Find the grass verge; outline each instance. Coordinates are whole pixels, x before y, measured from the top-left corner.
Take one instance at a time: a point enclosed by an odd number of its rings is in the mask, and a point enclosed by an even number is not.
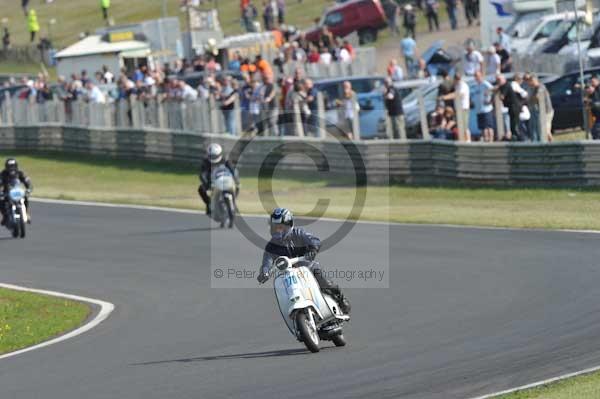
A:
[[[504,395],[498,396],[497,399],[585,399],[600,398],[600,372],[597,372],[567,379],[539,387]]]
[[[387,187],[376,186],[366,188],[366,200],[359,219],[415,223],[433,223],[503,227],[557,229],[579,229],[600,230],[600,209],[600,189],[522,189],[398,186]],[[203,209],[197,194],[198,180],[195,166],[160,162],[116,160],[111,158],[75,155],[11,152],[0,152],[0,156],[17,156],[21,166],[32,178],[35,188],[34,195],[47,198],[161,206],[191,209]],[[354,204],[357,189],[320,178],[276,173],[272,181],[273,199],[264,198],[268,192],[260,186],[256,176],[242,176],[242,189],[238,203],[241,211],[248,213],[265,213],[277,204],[291,208],[299,215],[318,215],[318,209],[314,209],[318,199],[330,201],[324,214],[329,217],[347,218]]]
[[[43,342],[75,328],[81,325],[89,315],[89,307],[82,303],[70,300],[34,293],[18,291],[0,288],[0,354],[11,352]]]

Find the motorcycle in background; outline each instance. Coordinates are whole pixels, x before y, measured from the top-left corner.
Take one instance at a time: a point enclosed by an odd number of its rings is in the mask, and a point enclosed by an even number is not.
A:
[[[236,186],[234,177],[231,171],[224,165],[220,165],[212,171],[211,182],[212,182],[211,189],[212,193],[211,204],[211,212],[213,219],[219,223],[221,228],[228,227],[233,228],[236,210],[235,198],[236,192]]]
[[[320,352],[319,340],[330,340],[337,346],[346,346],[346,341],[343,335],[343,324],[349,321],[350,317],[342,312],[338,303],[331,295],[321,292],[319,285],[309,268],[298,264],[305,261],[304,257],[290,258],[283,256],[276,259],[268,275],[276,274],[274,280],[274,287],[277,303],[283,318],[290,332],[312,352]]]
[[[7,219],[6,224],[7,229],[12,233],[13,238],[25,238],[26,234],[26,225],[28,222],[28,211],[26,205],[26,198],[29,193],[19,181],[15,180],[8,185],[8,192],[5,193],[6,199],[5,203],[7,208],[6,211],[6,215]]]

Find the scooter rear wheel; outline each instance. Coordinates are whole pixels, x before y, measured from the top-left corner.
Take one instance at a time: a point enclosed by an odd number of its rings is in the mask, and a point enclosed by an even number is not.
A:
[[[335,345],[337,347],[341,347],[346,345],[347,344],[343,334],[339,334],[332,337],[332,341]]]

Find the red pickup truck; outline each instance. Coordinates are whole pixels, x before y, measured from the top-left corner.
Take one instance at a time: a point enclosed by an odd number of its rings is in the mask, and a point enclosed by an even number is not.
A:
[[[306,39],[312,42],[318,43],[321,29],[325,26],[337,37],[344,37],[353,32],[358,32],[359,40],[361,44],[372,42],[376,40],[378,31],[386,27],[387,23],[383,8],[379,0],[351,0],[343,3],[336,4],[326,10],[317,26],[305,32]]]

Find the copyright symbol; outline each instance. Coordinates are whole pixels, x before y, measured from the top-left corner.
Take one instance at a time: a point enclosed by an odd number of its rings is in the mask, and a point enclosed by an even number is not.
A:
[[[224,275],[224,273],[222,269],[217,268],[217,269],[214,270],[213,274],[215,278],[222,278]]]

